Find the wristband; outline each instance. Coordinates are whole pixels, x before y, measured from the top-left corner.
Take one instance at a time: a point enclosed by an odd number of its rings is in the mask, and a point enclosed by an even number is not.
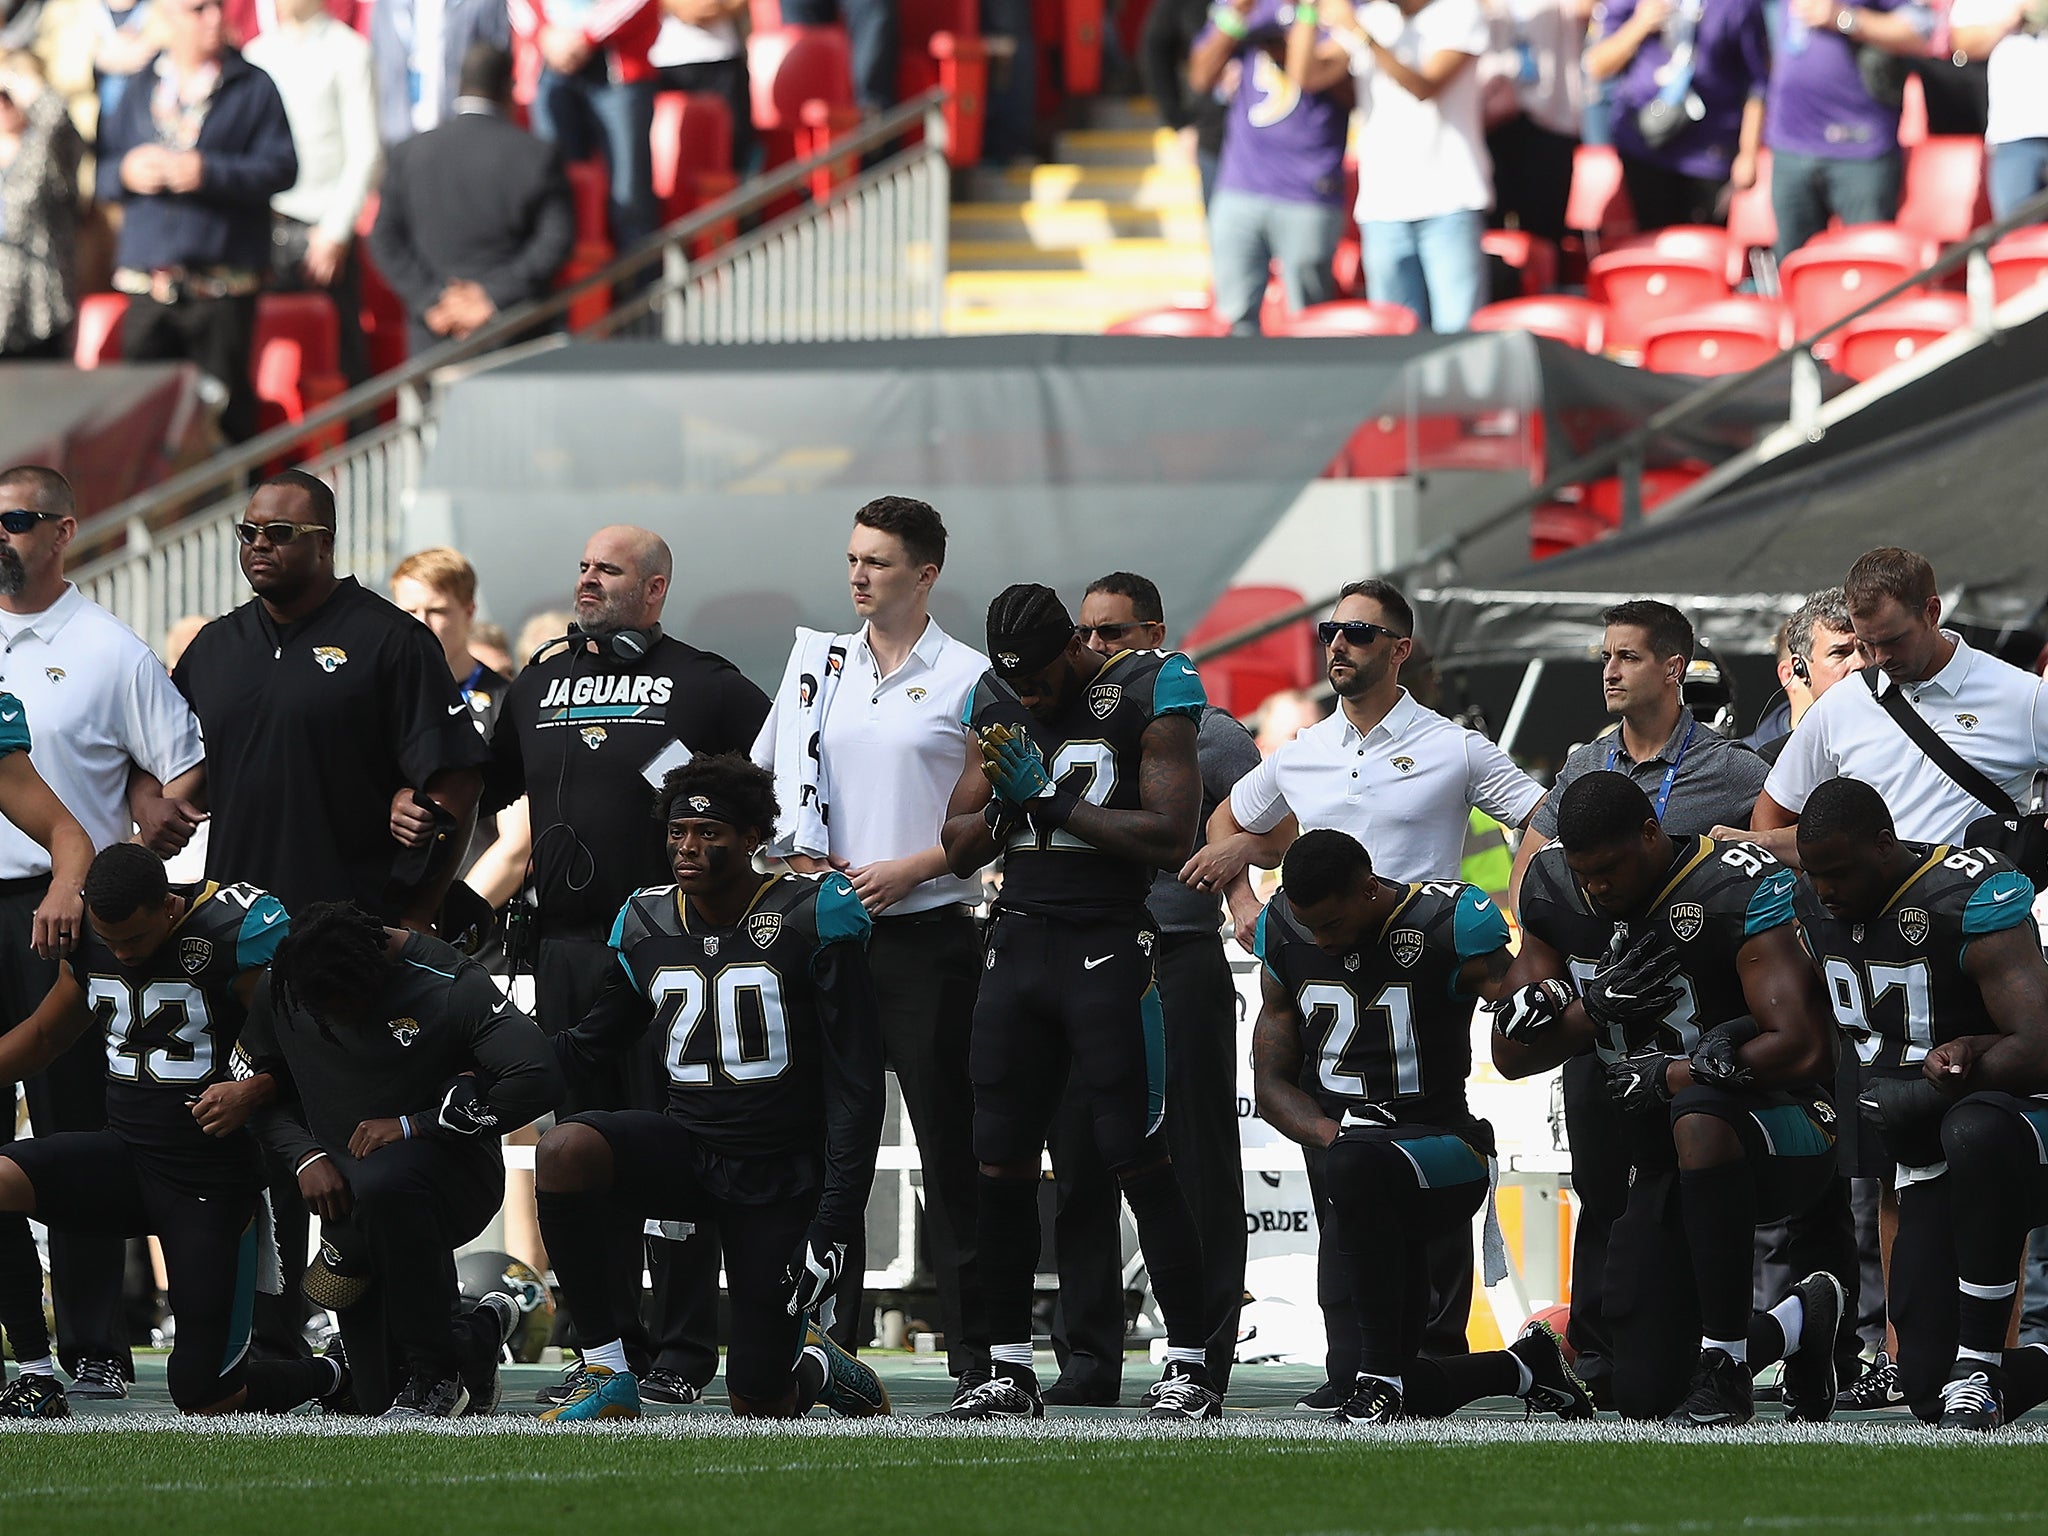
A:
[[[294,1177],[300,1176],[309,1167],[316,1162],[327,1158],[328,1154],[323,1150],[311,1154],[302,1161],[294,1170]]]
[[[1242,41],[1248,36],[1249,30],[1246,24],[1230,6],[1218,5],[1213,7],[1210,13],[1211,24],[1223,35],[1237,41]]]
[[[1291,23],[1296,25],[1303,24],[1315,24],[1318,19],[1318,6],[1315,0],[1299,0],[1292,8]]]
[[[410,1125],[408,1116],[402,1115],[398,1117],[403,1139],[407,1140],[412,1139],[413,1133]]]

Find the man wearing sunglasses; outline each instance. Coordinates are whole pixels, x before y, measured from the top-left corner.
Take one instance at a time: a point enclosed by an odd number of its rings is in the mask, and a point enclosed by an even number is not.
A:
[[[53,469],[25,464],[0,471],[0,683],[35,731],[35,766],[96,849],[127,840],[139,822],[145,843],[166,854],[182,846],[199,819],[185,798],[198,792],[205,750],[197,720],[146,643],[64,578],[64,557],[76,531],[76,509],[70,484]],[[53,1242],[52,1261],[62,1359],[80,1399],[122,1397],[133,1369],[120,1313],[124,1240],[96,1233],[64,1232]],[[0,1030],[27,1020],[57,977],[60,951],[36,946],[37,916],[52,901],[52,856],[45,846],[17,827],[0,821]],[[26,1086],[36,1134],[100,1131],[106,1124],[105,1060],[96,1038],[75,1043]],[[134,799],[131,823],[130,778],[137,768],[147,776]],[[13,1090],[7,1089],[5,1124],[12,1127]],[[66,881],[75,905],[79,880]],[[68,939],[78,937],[75,908]]]

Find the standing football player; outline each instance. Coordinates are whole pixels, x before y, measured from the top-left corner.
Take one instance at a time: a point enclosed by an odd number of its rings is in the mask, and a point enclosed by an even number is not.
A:
[[[279,1412],[341,1388],[341,1370],[329,1360],[248,1360],[259,1242],[271,1240],[258,1209],[266,1176],[257,1143],[243,1128],[254,1101],[230,1076],[230,1061],[253,990],[290,924],[276,897],[248,885],[169,884],[161,858],[137,844],[113,844],[94,858],[83,886],[88,922],[40,1006],[22,1025],[0,1037],[0,1082],[15,1083],[43,1068],[90,1027],[104,1035],[108,1125],[103,1131],[58,1133],[12,1144],[0,1158],[0,1211],[25,1214],[53,1228],[128,1237],[155,1234],[162,1246],[177,1334],[166,1379],[174,1404],[186,1413]],[[0,1393],[0,1417],[67,1417],[65,1394],[48,1368],[27,1371]],[[0,1278],[9,1293],[40,1294],[41,1275],[31,1250],[26,1274],[9,1262]]]
[[[1496,1010],[1494,1056],[1504,1076],[1526,1077],[1591,1048],[1605,1065],[1605,1085],[1627,1128],[1632,1175],[1627,1208],[1609,1246],[1606,1303],[1614,1324],[1616,1405],[1625,1416],[1693,1426],[1738,1426],[1754,1416],[1752,1373],[1783,1357],[1787,1417],[1821,1421],[1832,1412],[1836,1381],[1833,1351],[1844,1305],[1839,1275],[1854,1258],[1832,1224],[1803,1221],[1795,1234],[1794,1268],[1814,1268],[1770,1313],[1750,1316],[1755,1226],[1808,1213],[1835,1194],[1834,1034],[1818,979],[1793,926],[1793,872],[1756,845],[1666,835],[1641,788],[1620,773],[1591,772],[1570,785],[1558,809],[1559,844],[1536,855],[1521,891],[1524,944],[1510,977],[1517,989]]]
[[[1856,779],[1835,778],[1813,789],[1798,824],[1800,923],[1836,1013],[1860,1060],[1860,1106],[1897,1166],[1898,1224],[1888,1279],[1888,1312],[1897,1333],[1899,1387],[1918,1418],[1958,1427],[1990,1429],[2048,1398],[2048,1353],[2004,1349],[2025,1232],[2048,1217],[2040,1124],[2048,1124],[2048,1104],[2012,1096],[2048,1088],[2048,973],[2032,918],[2033,887],[2010,863],[1994,852],[1900,841],[1879,791]]]
[[[774,832],[778,812],[773,775],[736,753],[701,757],[667,774],[657,801],[675,884],[637,890],[620,910],[609,939],[619,961],[584,1021],[555,1040],[566,1063],[587,1068],[630,1049],[656,1025],[670,1082],[667,1108],[577,1114],[546,1134],[536,1157],[542,1232],[583,1351],[584,1375],[567,1399],[542,1417],[559,1421],[641,1417],[641,1397],[626,1357],[621,1324],[638,1293],[644,1222],[652,1217],[672,1239],[716,1231],[724,1257],[733,1314],[725,1370],[730,1407],[737,1416],[799,1417],[820,1401],[846,1417],[888,1413],[889,1400],[874,1372],[834,1343],[816,1314],[836,1290],[870,1190],[885,1105],[880,1019],[865,951],[871,921],[851,882],[835,872],[817,880],[755,873],[751,857]]]
[[[1042,1417],[1044,1409],[1031,1359],[1031,1295],[1039,1242],[1037,1203],[1040,1160],[1070,1072],[1093,1098],[1097,1146],[1135,1214],[1142,1250],[1169,1335],[1165,1374],[1146,1399],[1151,1416],[1178,1419],[1217,1418],[1222,1406],[1206,1367],[1200,1242],[1164,1142],[1164,1026],[1151,968],[1155,936],[1144,902],[1157,870],[1181,868],[1193,845],[1202,794],[1195,742],[1205,695],[1194,668],[1181,653],[1123,652],[1107,658],[1088,648],[1058,596],[1045,586],[1014,585],[995,598],[986,623],[992,666],[969,701],[966,719],[982,746],[954,791],[942,837],[952,870],[963,875],[1003,856],[1003,882],[969,1043],[979,1180],[979,1257],[990,1330],[993,1378],[958,1399],[947,1416],[970,1419]]]
[[[1480,1397],[1517,1396],[1566,1420],[1592,1417],[1592,1399],[1565,1363],[1556,1335],[1539,1324],[1506,1350],[1434,1359],[1419,1356],[1429,1309],[1429,1243],[1469,1224],[1489,1195],[1493,1127],[1472,1115],[1466,1101],[1474,998],[1502,998],[1511,964],[1506,919],[1483,892],[1456,882],[1398,885],[1376,878],[1367,850],[1347,833],[1326,829],[1305,833],[1285,853],[1282,885],[1259,917],[1254,948],[1262,963],[1263,1006],[1253,1037],[1254,1082],[1260,1116],[1305,1148],[1326,1149],[1325,1178],[1339,1218],[1334,1238],[1351,1287],[1362,1346],[1356,1388],[1337,1416],[1350,1423],[1385,1423],[1404,1417],[1441,1417]]]

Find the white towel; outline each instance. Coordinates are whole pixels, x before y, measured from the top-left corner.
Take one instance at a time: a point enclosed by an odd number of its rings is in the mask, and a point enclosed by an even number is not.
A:
[[[259,1293],[270,1296],[281,1296],[284,1290],[282,1266],[270,1193],[264,1189],[252,1219],[256,1251],[256,1267],[255,1284]]]
[[[1491,1288],[1507,1278],[1509,1271],[1508,1256],[1503,1233],[1498,1220],[1495,1193],[1498,1184],[1499,1168],[1496,1157],[1487,1159],[1489,1184],[1482,1237],[1482,1277],[1484,1286]]]
[[[823,858],[829,854],[830,790],[817,747],[827,712],[843,674],[850,637],[799,627],[770,715],[751,753],[756,763],[774,770],[781,812],[775,834],[766,851],[773,858],[796,854]]]

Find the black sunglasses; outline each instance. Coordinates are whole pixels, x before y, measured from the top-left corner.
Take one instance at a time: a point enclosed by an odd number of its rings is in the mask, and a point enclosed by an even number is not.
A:
[[[61,521],[63,514],[24,509],[11,509],[6,511],[0,511],[0,528],[11,534],[17,535],[29,533],[42,521]]]
[[[1146,627],[1148,621],[1134,621],[1125,623],[1102,624],[1093,626],[1082,625],[1077,627],[1077,632],[1084,644],[1099,636],[1103,641],[1113,644],[1118,643],[1131,631]]]
[[[280,519],[264,523],[244,522],[235,525],[238,537],[244,545],[254,545],[259,537],[266,538],[276,547],[288,546],[301,536],[319,532],[333,532],[327,525],[302,525]]]
[[[1315,627],[1320,644],[1326,648],[1332,645],[1340,633],[1352,647],[1367,646],[1380,637],[1401,638],[1397,632],[1383,626],[1363,621],[1322,621]]]

